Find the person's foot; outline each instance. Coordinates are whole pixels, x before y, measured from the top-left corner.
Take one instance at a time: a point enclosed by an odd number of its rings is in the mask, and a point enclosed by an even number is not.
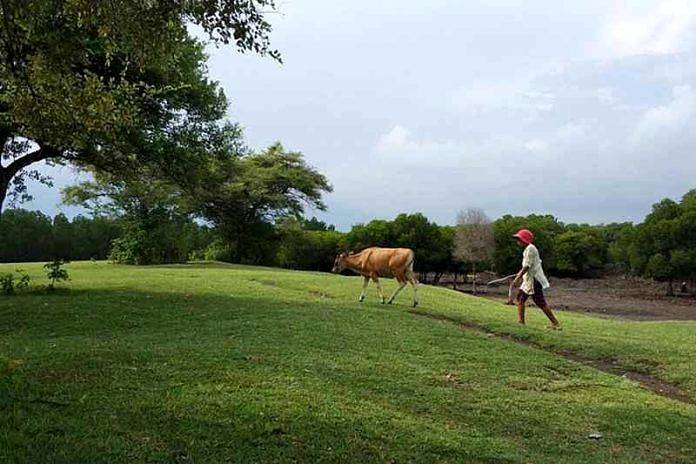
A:
[[[552,324],[548,326],[549,331],[550,330],[555,330],[559,331],[563,329],[562,328],[559,324]]]
[[[518,324],[522,325],[526,325],[525,321],[518,321]]]

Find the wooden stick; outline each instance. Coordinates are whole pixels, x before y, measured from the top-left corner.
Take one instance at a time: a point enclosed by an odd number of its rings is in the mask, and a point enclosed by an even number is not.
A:
[[[499,284],[504,282],[512,278],[516,277],[517,274],[513,274],[505,277],[488,282],[486,285],[490,285]]]

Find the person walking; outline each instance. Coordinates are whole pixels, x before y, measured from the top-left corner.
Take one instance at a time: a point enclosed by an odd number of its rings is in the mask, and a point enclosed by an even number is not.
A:
[[[544,290],[550,287],[548,280],[545,275],[542,266],[542,261],[537,248],[534,244],[534,234],[530,231],[526,229],[520,229],[513,237],[517,239],[519,246],[524,247],[522,267],[515,277],[513,285],[517,286],[521,284],[517,297],[518,315],[518,322],[525,325],[525,313],[526,303],[530,297],[534,302],[544,313],[552,324],[548,327],[556,330],[560,329],[560,325],[552,310],[549,307],[544,294]]]

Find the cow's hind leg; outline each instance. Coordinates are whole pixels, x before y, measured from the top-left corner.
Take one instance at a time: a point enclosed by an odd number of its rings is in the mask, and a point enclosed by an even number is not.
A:
[[[385,299],[382,288],[381,283],[379,280],[378,276],[374,275],[372,278],[373,280],[377,286],[381,302],[383,304],[385,303]]]
[[[419,302],[418,291],[418,287],[419,283],[413,271],[409,270],[408,272],[407,270],[407,277],[413,288],[414,295],[413,298],[413,307],[414,307],[418,306]]]
[[[399,286],[394,292],[388,301],[388,304],[392,304],[395,299],[407,284],[407,280],[406,280],[405,276],[398,276],[397,279]]]
[[[370,276],[365,276],[362,288],[362,291],[359,298],[359,302],[363,302],[365,298],[366,290],[368,286],[370,278],[368,277]]]

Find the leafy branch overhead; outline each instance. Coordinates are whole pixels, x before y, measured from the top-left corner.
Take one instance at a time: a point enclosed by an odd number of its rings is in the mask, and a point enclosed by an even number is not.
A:
[[[203,43],[189,35],[187,27],[191,22],[201,27],[216,44],[233,44],[240,52],[253,52],[280,60],[278,52],[270,48],[269,35],[272,28],[264,16],[276,8],[270,0],[153,0],[146,2],[131,0],[96,2],[89,0],[39,1],[3,0],[0,4],[0,110],[0,205],[4,200],[12,184],[20,197],[26,193],[23,175],[31,165],[43,160],[121,175],[137,172],[144,165],[178,164],[181,152],[175,149],[183,134],[223,117],[228,104],[218,84],[208,80]]]

